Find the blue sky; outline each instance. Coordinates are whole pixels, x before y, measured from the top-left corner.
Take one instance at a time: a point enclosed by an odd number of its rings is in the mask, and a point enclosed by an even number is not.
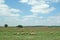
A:
[[[1,26],[5,24],[7,24],[11,26],[15,26],[20,24],[21,25],[27,26],[30,25],[30,26],[35,25],[60,25],[60,0],[0,0],[0,24]]]

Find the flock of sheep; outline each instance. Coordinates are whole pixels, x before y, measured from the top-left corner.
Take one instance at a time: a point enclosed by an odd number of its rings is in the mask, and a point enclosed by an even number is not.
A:
[[[13,34],[16,35],[36,35],[36,33],[34,32],[29,32],[31,33],[27,32],[20,32],[22,33],[17,32]]]

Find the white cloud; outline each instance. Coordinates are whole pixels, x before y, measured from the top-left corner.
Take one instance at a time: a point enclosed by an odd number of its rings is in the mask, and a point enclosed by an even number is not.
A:
[[[0,0],[0,16],[4,16],[4,17],[1,17],[1,19],[0,19],[0,25],[7,23],[8,25],[18,25],[18,24],[22,24],[22,25],[60,25],[60,16],[49,16],[47,18],[45,18],[42,16],[39,17],[37,16],[38,15],[38,13],[49,13],[52,12],[56,8],[52,6],[51,8],[50,5],[46,1],[43,0],[43,1],[41,0],[38,1],[37,0],[30,0],[28,1],[28,0],[20,0],[20,2],[27,3],[27,4],[32,6],[30,11],[34,13],[31,15],[24,16],[20,18],[20,17],[17,16],[21,16],[18,13],[22,11],[18,9],[15,9],[15,8],[11,8],[10,7],[4,3],[5,1]],[[7,16],[9,16],[7,17]],[[5,16],[6,16],[6,17]],[[13,16],[13,17],[12,17]]]
[[[40,5],[32,7],[32,9],[30,11],[34,13],[49,13],[53,11],[54,10],[56,9],[54,7],[50,7],[49,9],[48,5],[43,5],[45,4],[41,5]]]
[[[10,15],[5,15],[8,16],[21,16],[18,14],[8,14]]]
[[[33,13],[46,13],[46,14],[51,12],[55,10],[55,7],[50,7],[49,2],[48,4],[47,0],[24,0],[25,2],[24,3],[29,4],[27,5],[31,5],[31,7],[30,11]],[[23,0],[20,0],[20,2],[23,1]],[[26,2],[26,1],[27,1],[28,2]],[[23,3],[23,2],[22,2],[22,3]]]
[[[28,4],[33,6],[34,5],[38,5],[40,3],[36,0],[29,0],[28,3]]]
[[[6,2],[4,0],[0,0],[0,4]]]
[[[49,16],[46,18],[42,16],[38,17],[25,16],[24,15],[24,19],[22,16],[22,19],[17,16],[13,17],[9,16],[11,17],[4,17],[4,20],[3,17],[0,21],[2,25],[3,24],[7,23],[9,25],[19,25],[17,24],[24,25],[60,25],[60,16]]]
[[[30,21],[34,19],[34,18],[38,18],[37,14],[31,14],[33,15],[29,15],[23,16],[23,20],[21,21],[26,21],[29,20],[27,21],[31,20]]]
[[[11,8],[10,11],[13,12],[22,12],[18,9]]]
[[[21,12],[21,10],[13,8],[11,8],[7,5],[5,4],[5,0],[0,0],[0,16],[19,16],[19,14],[17,13]]]
[[[24,21],[25,22],[30,20],[30,21],[36,16],[29,15],[28,16],[24,16],[22,21]]]
[[[20,15],[19,13],[23,12],[22,11],[18,9],[12,8],[10,8],[6,3],[5,5],[5,0],[0,0],[0,17],[1,21],[0,19],[0,25],[3,25],[7,23],[9,25],[15,25],[20,24],[18,23],[22,21],[19,20],[18,19]]]
[[[23,25],[60,25],[60,16],[50,16],[46,18],[48,19],[42,19],[45,18],[41,16],[39,17],[25,17],[27,18],[24,17],[21,21]]]
[[[7,16],[9,17],[5,16],[3,17],[2,17],[0,21],[0,25],[2,25],[7,24],[11,26],[21,24],[19,23],[22,21],[18,20],[19,19],[18,16],[12,16],[14,17],[10,16]]]
[[[29,1],[27,0],[20,0],[20,2],[21,2],[25,3]]]

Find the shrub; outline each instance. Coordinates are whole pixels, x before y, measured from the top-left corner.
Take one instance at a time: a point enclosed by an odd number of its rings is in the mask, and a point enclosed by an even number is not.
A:
[[[19,26],[15,26],[18,27],[23,28],[23,26],[21,25],[17,25]]]
[[[8,27],[8,24],[5,24],[4,27]]]

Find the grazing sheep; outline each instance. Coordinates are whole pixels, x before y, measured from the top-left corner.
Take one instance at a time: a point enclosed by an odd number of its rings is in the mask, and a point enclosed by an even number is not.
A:
[[[31,32],[30,35],[36,35],[36,33],[35,32]]]
[[[27,33],[29,32],[23,32],[20,34],[25,35],[29,34]]]
[[[19,32],[15,33],[18,35],[19,35]]]
[[[24,35],[25,33],[26,32],[21,32],[21,35]]]
[[[19,35],[21,33],[17,32],[15,33],[13,34],[15,35]]]

